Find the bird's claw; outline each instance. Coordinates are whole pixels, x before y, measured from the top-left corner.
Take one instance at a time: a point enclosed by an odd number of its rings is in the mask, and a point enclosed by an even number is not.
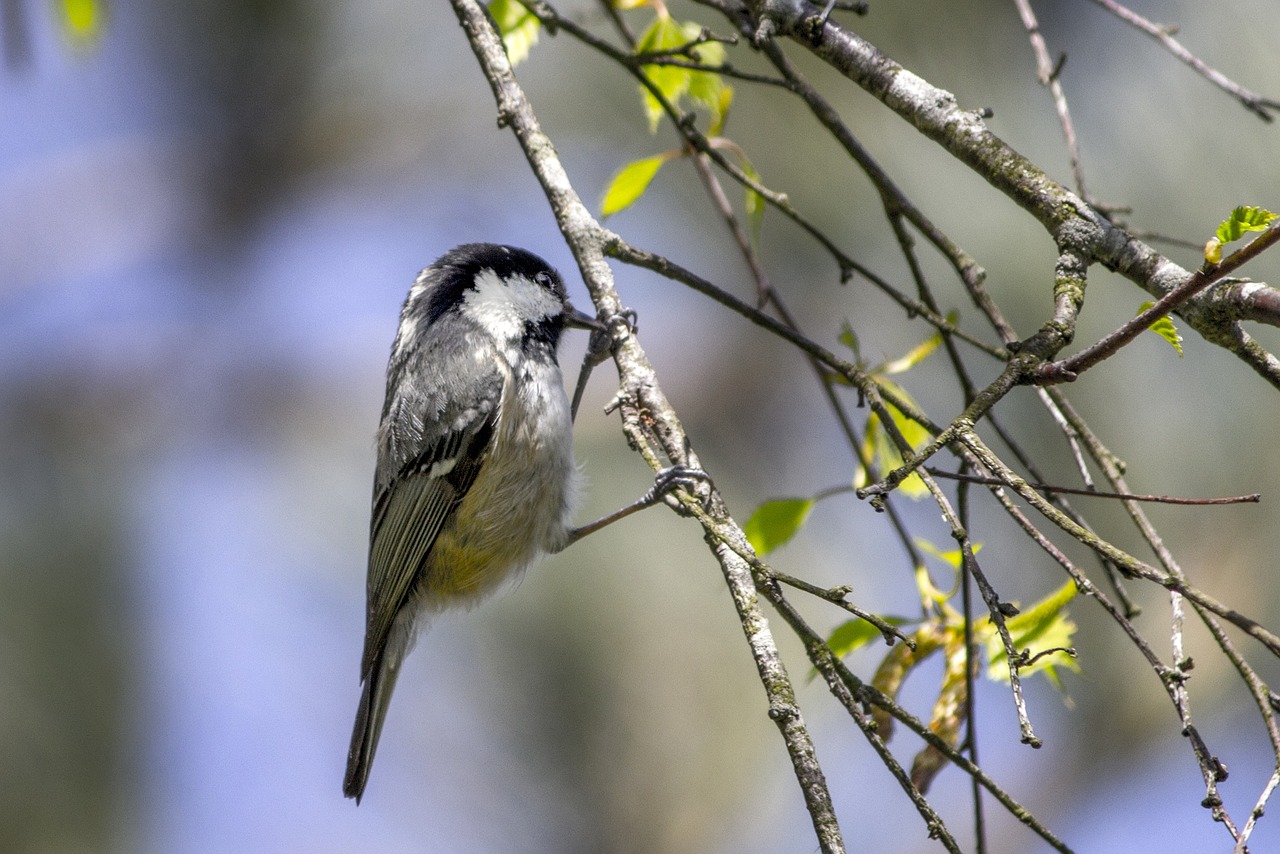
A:
[[[674,490],[682,489],[692,496],[696,497],[705,512],[710,512],[714,485],[712,478],[704,470],[681,464],[665,467],[656,473],[654,484],[648,494],[653,502],[661,500],[677,511],[684,511],[683,507],[673,494]]]

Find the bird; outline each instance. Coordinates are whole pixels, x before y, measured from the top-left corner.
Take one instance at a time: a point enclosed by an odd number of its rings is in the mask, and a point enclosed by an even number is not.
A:
[[[572,416],[555,352],[566,327],[602,330],[602,323],[571,306],[562,277],[546,261],[525,249],[489,243],[470,243],[448,251],[418,275],[403,303],[387,369],[386,395],[377,432],[367,583],[366,629],[360,670],[362,689],[344,777],[344,794],[358,803],[364,794],[386,713],[401,667],[426,617],[452,607],[472,605],[518,575],[538,554],[558,552],[576,537],[569,521],[577,491],[578,472],[572,453]]]

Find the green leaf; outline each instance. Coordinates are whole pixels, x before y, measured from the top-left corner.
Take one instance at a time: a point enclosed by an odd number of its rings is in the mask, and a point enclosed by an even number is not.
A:
[[[915,580],[922,602],[929,606],[943,603],[950,599],[960,588],[959,574],[963,561],[963,553],[960,548],[944,551],[926,539],[917,537],[914,541],[917,548],[950,567],[954,574],[951,590],[940,589],[934,584],[926,566],[922,563],[915,567]],[[983,543],[973,543],[971,547],[975,555],[981,551]]]
[[[842,320],[841,332],[838,340],[852,351],[856,361],[861,361],[860,347],[856,333],[847,319]]]
[[[61,21],[64,33],[76,45],[88,45],[96,42],[101,35],[104,26],[103,5],[97,0],[63,0],[59,3],[61,14]]]
[[[754,246],[758,249],[761,229],[766,206],[764,196],[749,187],[745,191],[745,202],[744,207],[747,218],[750,238]],[[762,183],[759,175],[745,155],[740,153],[740,158],[744,173],[758,183]]]
[[[1215,234],[1216,239],[1223,245],[1239,239],[1246,233],[1266,230],[1277,217],[1277,214],[1263,208],[1250,206],[1241,206],[1234,209],[1230,217],[1219,224]]]
[[[805,523],[816,501],[814,498],[806,499],[783,499],[768,501],[758,507],[747,522],[744,531],[752,546],[759,555],[764,555],[791,539]]]
[[[943,551],[931,542],[923,538],[917,537],[914,541],[915,545],[921,550],[958,571],[961,567],[963,562],[963,551],[959,548],[951,550]],[[978,554],[983,547],[983,543],[973,543],[971,547],[974,554]]]
[[[640,37],[636,46],[636,54],[661,53],[673,50],[687,43],[683,26],[662,11]],[[643,67],[650,80],[668,102],[674,106],[689,89],[692,81],[692,72],[686,68],[669,65],[647,65]],[[646,87],[640,87],[651,133],[655,132],[664,113],[660,103]]]
[[[942,344],[942,333],[938,332],[914,348],[901,358],[884,363],[872,371],[875,375],[893,375],[903,373],[916,365],[937,349]]]
[[[606,189],[601,204],[602,216],[607,217],[628,207],[640,198],[662,165],[674,155],[669,152],[629,163],[616,174]]]
[[[873,413],[868,417],[863,449],[865,458],[874,460],[882,476],[904,465],[904,460],[895,443],[882,423],[878,413]],[[931,437],[927,430],[916,422],[908,418],[890,403],[886,402],[886,408],[894,425],[913,450],[918,450],[928,443]],[[928,495],[928,490],[918,474],[912,473],[898,485],[898,490],[910,498],[917,499]],[[905,400],[911,402],[911,397],[899,386],[886,380],[881,381]],[[855,487],[866,486],[868,479],[865,471],[860,471],[855,480]]]
[[[724,124],[733,101],[734,92],[733,87],[722,82],[718,100],[711,109],[712,121],[707,135],[716,136],[722,133]],[[718,79],[720,75],[715,75]]]
[[[1219,224],[1213,237],[1206,243],[1204,254],[1206,261],[1211,264],[1218,264],[1222,258],[1222,249],[1224,245],[1239,239],[1249,231],[1265,231],[1277,217],[1277,214],[1263,208],[1251,206],[1241,206],[1234,209],[1230,217]]]
[[[691,70],[688,94],[690,98],[706,107],[711,112],[711,134],[719,133],[732,98],[732,88],[726,84],[720,74],[707,71]],[[726,57],[724,45],[718,42],[710,41],[697,45],[692,51],[692,56],[700,65],[719,66],[724,64]],[[682,25],[686,44],[702,37],[703,26],[694,22],[687,22]]]
[[[882,424],[878,413],[873,413],[868,417],[866,431],[862,446],[862,457],[874,461],[877,469],[882,476],[904,465],[904,461],[896,445]],[[927,487],[914,471],[898,485],[897,489],[909,497],[916,499],[928,494]],[[892,419],[900,428],[913,423],[901,416],[891,404],[885,403]],[[867,471],[860,467],[854,479],[855,488],[865,487],[870,481]],[[910,442],[910,435],[904,435]]]
[[[672,106],[679,107],[683,98],[687,96],[710,111],[712,134],[719,133],[732,100],[732,90],[718,73],[665,64],[647,64],[642,67],[652,83]],[[663,6],[659,6],[655,20],[639,37],[635,50],[636,54],[669,54],[676,57],[674,52],[698,41],[702,36],[703,26],[695,22],[679,22],[672,18]],[[725,48],[720,42],[708,41],[694,45],[686,54],[691,61],[710,66],[719,66],[725,62]],[[641,93],[651,132],[655,132],[664,113],[659,102],[647,88],[642,86]]]
[[[513,67],[521,63],[527,58],[532,47],[537,43],[541,26],[539,19],[517,0],[492,0],[488,8],[502,34],[504,43],[510,62]]]
[[[1171,344],[1179,356],[1183,355],[1182,343],[1183,339],[1169,315],[1165,315],[1151,325],[1149,329],[1159,335]],[[1139,308],[1137,314],[1140,314],[1153,306],[1155,302],[1145,301]]]
[[[1069,617],[1065,607],[1075,597],[1077,590],[1074,581],[1070,580],[1039,602],[1005,622],[1016,649],[1020,651],[1029,649],[1032,655],[1042,650],[1071,647],[1077,626]],[[1008,681],[1009,676],[1006,651],[989,618],[979,632],[984,638],[988,656],[988,678],[997,681]],[[1056,668],[1061,666],[1076,672],[1080,669],[1074,658],[1065,652],[1057,651],[1042,656],[1019,670],[1022,676],[1043,672],[1056,686],[1060,686]]]
[[[879,629],[867,621],[860,618],[854,618],[837,627],[828,638],[827,645],[836,656],[841,657],[847,656],[871,640],[883,637]],[[907,621],[902,617],[883,617],[885,622],[894,626],[901,626]]]

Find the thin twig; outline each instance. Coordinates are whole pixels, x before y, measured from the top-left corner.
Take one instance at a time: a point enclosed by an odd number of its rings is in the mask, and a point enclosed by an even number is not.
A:
[[[1212,83],[1239,101],[1247,109],[1266,122],[1271,122],[1274,118],[1268,110],[1280,110],[1280,101],[1264,97],[1244,88],[1198,58],[1173,37],[1172,32],[1175,28],[1154,23],[1113,0],[1092,0],[1098,5],[1157,40],[1176,57]]]
[[[1041,492],[1056,493],[1177,505],[1205,506],[1210,505],[1225,505],[1260,502],[1262,496],[1257,493],[1238,496],[1207,498],[1186,498],[1172,496],[1114,492],[1094,489],[1066,487],[1027,481],[1028,485]],[[999,478],[952,472],[931,467],[926,467],[929,472],[937,477],[972,483],[990,485],[1003,485]]]
[[[1046,43],[1029,0],[1014,0],[1021,17],[1035,55],[1039,82],[1050,90],[1064,135],[1077,193],[1087,201],[1096,206],[1096,202],[1087,194],[1077,138],[1060,77],[1062,65],[1065,61],[1064,53],[1056,64],[1051,61]]]
[[[887,644],[893,645],[895,639],[903,641],[907,646],[914,648],[915,644],[908,635],[882,618],[851,603],[847,598],[851,591],[850,587],[824,588],[775,570],[770,570],[770,574],[779,582],[816,597],[837,605],[855,616],[864,620],[880,631]]]

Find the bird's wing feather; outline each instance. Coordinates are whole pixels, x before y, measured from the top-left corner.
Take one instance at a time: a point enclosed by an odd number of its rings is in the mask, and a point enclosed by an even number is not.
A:
[[[473,484],[484,463],[498,416],[501,378],[495,375],[492,398],[473,410],[470,421],[452,420],[449,430],[440,435],[426,450],[403,465],[398,474],[376,490],[371,528],[368,586],[367,629],[361,675],[367,677],[386,646],[397,615],[407,603],[444,525]]]

